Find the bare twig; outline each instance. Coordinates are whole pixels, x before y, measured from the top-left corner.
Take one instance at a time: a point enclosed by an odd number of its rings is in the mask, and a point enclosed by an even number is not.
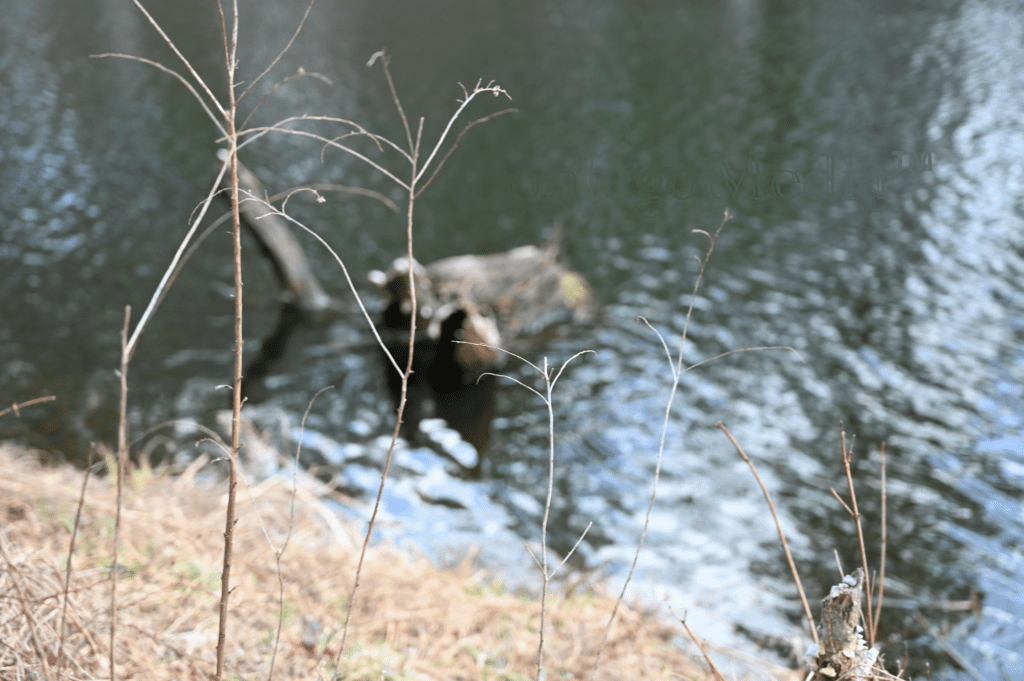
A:
[[[72,528],[72,532],[69,544],[63,591],[63,600],[58,642],[57,679],[61,679],[64,657],[64,648],[66,629],[66,620],[68,605],[68,599],[74,551],[87,485],[93,467],[92,463],[95,450],[95,442],[90,447],[88,458],[88,462],[82,484]]]
[[[865,577],[864,585],[866,597],[865,608],[867,643],[869,648],[874,646],[874,638],[876,630],[872,605],[872,591],[868,577],[870,573],[867,566],[867,554],[864,540],[862,524],[857,502],[851,469],[852,447],[847,451],[845,430],[840,431],[840,442],[842,450],[842,457],[851,500],[852,510],[847,507],[854,519],[857,531],[861,562]]]
[[[413,223],[415,200],[418,196],[417,185],[459,114],[472,97],[468,96],[448,122],[444,132],[425,163],[420,164],[424,119],[420,119],[415,138],[389,72],[387,56],[382,51],[374,54],[367,65],[372,66],[378,58],[382,58],[384,74],[406,133],[407,150],[386,138],[370,133],[354,122],[338,118],[311,116],[294,117],[265,128],[256,128],[245,131],[249,136],[238,148],[269,132],[276,131],[317,139],[327,147],[337,148],[356,157],[382,173],[408,192],[406,210],[407,262],[411,302],[408,356],[406,367],[401,368],[382,340],[359,297],[342,259],[319,235],[278,209],[271,207],[273,211],[312,234],[328,249],[342,268],[351,289],[356,295],[360,307],[376,338],[392,365],[402,376],[395,428],[391,437],[374,505],[369,520],[346,609],[346,615],[334,668],[339,669],[344,652],[366,554],[380,506],[390,466],[400,433],[408,395],[408,383],[413,367],[418,309],[415,280],[415,262],[413,254]],[[382,143],[400,152],[410,162],[409,181],[404,181],[379,163],[337,141],[314,133],[281,127],[291,122],[304,120],[333,122],[351,126],[355,131],[342,136],[369,136],[382,152]],[[479,91],[504,92],[494,85]],[[247,200],[266,201],[261,197],[251,197]]]
[[[508,379],[526,388],[542,399],[548,411],[549,449],[549,463],[548,486],[541,529],[541,557],[532,556],[541,569],[543,578],[541,596],[541,614],[537,658],[537,681],[541,681],[543,670],[543,657],[545,637],[546,605],[548,584],[555,573],[568,558],[572,551],[561,561],[554,571],[548,571],[547,531],[553,494],[555,444],[554,431],[553,390],[558,380],[568,365],[576,358],[588,353],[595,354],[593,350],[585,350],[575,354],[563,363],[553,375],[554,367],[549,369],[547,357],[544,358],[542,367],[526,362],[540,373],[544,381],[544,394],[512,377],[501,374],[486,374]],[[573,547],[574,551],[592,525],[589,525]],[[512,356],[518,356],[494,346],[484,345],[495,350],[501,350]],[[483,345],[474,343],[470,345]]]
[[[456,149],[463,136],[473,127],[497,117],[505,114],[518,112],[518,109],[513,108],[509,108],[478,119],[466,125],[460,133],[428,179],[417,192],[417,196],[423,192],[429,186],[440,171],[448,159]]]
[[[279,88],[289,83],[305,78],[313,78],[321,81],[329,85],[333,85],[333,81],[320,73],[306,71],[300,66],[296,73],[283,79],[275,84],[259,101],[253,108],[239,127],[240,131],[244,131],[249,122],[260,108],[273,94]]]
[[[714,662],[703,642],[699,639],[686,622],[685,613],[681,618],[671,605],[665,601],[673,615],[682,625],[691,639],[697,647],[708,664],[712,673],[717,681],[726,681],[726,678],[718,668]]]
[[[300,424],[300,431],[295,455],[293,460],[292,483],[292,492],[290,502],[288,530],[284,542],[280,548],[274,547],[277,572],[279,587],[278,610],[278,621],[271,658],[268,671],[267,681],[272,680],[284,619],[284,583],[281,559],[290,542],[294,525],[295,511],[295,501],[297,493],[297,478],[299,458],[301,451],[306,420],[316,399],[324,392],[334,386],[328,386],[318,391],[309,402]]]
[[[253,80],[237,99],[236,104],[241,102],[258,82],[272,70],[289,50],[301,31],[316,0],[310,0],[305,12],[289,41],[262,73]],[[240,127],[244,127],[245,123]]]
[[[182,255],[202,220],[210,204],[217,193],[223,174],[230,168],[230,163],[226,160],[222,165],[218,175],[211,187],[206,198],[200,205],[201,210],[179,247],[152,296],[136,327],[128,344],[128,352],[130,358],[133,354],[139,338],[149,319],[159,305],[178,270],[177,265],[182,259]]]
[[[111,583],[110,618],[111,623],[109,659],[111,681],[116,681],[115,652],[115,644],[117,624],[117,605],[118,559],[124,473],[127,462],[127,375],[130,358],[128,343],[128,332],[131,314],[131,307],[126,305],[121,337],[122,356],[119,374],[120,384],[119,418],[118,425],[118,443],[116,479],[116,506],[110,579]]]
[[[645,318],[639,317],[658,337],[665,351],[673,376],[673,380],[663,419],[651,495],[637,548],[630,569],[604,631],[591,673],[591,681],[595,678],[611,628],[636,568],[649,526],[650,520],[655,502],[671,412],[683,371],[683,359],[688,328],[698,292],[703,281],[704,273],[713,251],[716,241],[724,226],[732,217],[727,209],[721,222],[713,236],[702,230],[693,230],[708,237],[710,242],[708,249],[700,263],[680,340],[678,357],[674,359],[666,341]]]
[[[461,100],[459,108],[451,118],[433,150],[416,177],[417,183],[426,171],[434,157],[440,148],[454,123],[461,113],[476,96],[487,91],[497,97],[504,94],[511,101],[511,96],[503,89],[496,85],[492,81],[486,86],[481,87],[482,80],[477,83],[473,91],[469,93]],[[506,112],[499,112],[498,116]]]
[[[884,593],[887,544],[887,476],[885,448],[884,441],[880,448],[881,509],[880,569],[878,579],[878,600],[875,611],[873,639],[877,640],[877,631],[879,624]]]
[[[12,403],[12,406],[0,411],[0,417],[12,412],[16,415],[14,416],[21,418],[20,409],[37,404],[52,401],[56,399],[56,397],[51,395],[30,400],[20,403]]]
[[[154,67],[174,77],[184,84],[201,106],[211,120],[221,133],[226,135],[226,132],[221,121],[217,117],[209,108],[206,102],[189,81],[182,75],[158,62],[137,56],[119,53],[104,53],[100,54],[90,55],[91,58],[120,58],[132,61],[140,62]]]
[[[193,78],[201,87],[218,111],[222,118],[226,116],[227,112],[188,61],[149,13],[138,0],[132,0],[133,2],[146,17],[149,22],[161,36],[165,42],[175,53],[184,64]],[[237,23],[235,28],[237,32]]]
[[[729,351],[707,359],[698,362],[683,369],[683,373],[699,367],[703,365],[734,354],[745,352],[775,350],[787,350],[793,352],[802,363],[804,361],[800,353],[790,346],[764,346],[760,347],[743,348]]]
[[[782,545],[801,599],[814,642],[819,643],[819,638],[807,598],[793,559],[779,518],[769,492],[763,482],[753,462],[722,422],[714,424],[725,433],[728,438],[751,469],[765,497],[775,521]]]
[[[237,0],[232,0],[233,18],[230,54],[226,56],[228,103],[226,118],[228,137],[228,149],[231,183],[232,229],[234,276],[234,371],[232,396],[231,439],[227,507],[226,511],[217,644],[216,681],[223,678],[226,643],[226,633],[234,534],[236,493],[239,458],[241,394],[243,363],[243,314],[241,252],[241,229],[240,220],[236,121],[237,103],[235,91],[239,20]]]
[[[384,343],[363,302],[344,262],[333,248],[317,233],[302,223],[263,200],[250,195],[241,201],[258,200],[276,214],[302,229],[313,236],[328,250],[340,267],[363,315],[376,339],[378,344],[383,350],[394,368],[401,374],[404,372]]]

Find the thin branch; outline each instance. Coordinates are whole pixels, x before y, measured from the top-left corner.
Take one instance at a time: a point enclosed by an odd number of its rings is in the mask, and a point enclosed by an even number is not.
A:
[[[228,148],[227,153],[227,162],[230,166],[231,191],[234,298],[234,360],[232,389],[231,442],[230,446],[227,503],[225,518],[224,545],[221,576],[221,590],[219,602],[215,681],[223,679],[227,641],[227,626],[233,554],[233,543],[236,520],[236,498],[239,461],[242,399],[241,392],[243,365],[243,289],[238,167],[238,141],[236,124],[237,102],[235,94],[239,21],[238,2],[232,0],[233,20],[230,58],[227,65],[227,83],[229,108],[226,115]]]
[[[515,108],[512,108],[497,112],[476,120],[468,124],[461,132],[426,182],[421,187],[417,192],[417,196],[423,192],[432,182],[443,167],[448,159],[456,149],[463,136],[473,127],[477,125],[488,121],[499,116],[510,113],[518,112],[519,110]]]
[[[63,591],[63,600],[59,634],[57,669],[57,679],[61,678],[63,667],[66,630],[66,621],[68,605],[68,599],[75,543],[77,536],[88,481],[93,469],[93,459],[95,451],[95,442],[89,446],[88,462],[83,479],[80,495],[72,528],[72,532],[69,544]]]
[[[675,363],[670,350],[664,337],[644,316],[638,316],[637,320],[642,322],[655,333],[662,345],[667,357],[668,363],[673,372],[673,377],[678,379],[678,375],[676,371]]]
[[[681,618],[671,605],[665,601],[673,615],[682,625],[708,664],[712,673],[717,681],[726,681],[726,677],[722,673],[715,664],[703,642],[700,640],[685,621],[685,614]]]
[[[513,377],[505,374],[500,374],[489,372],[483,372],[477,380],[478,381],[485,376],[494,376],[500,378],[504,378],[509,380],[532,392],[544,401],[546,399],[543,394],[537,390]]]
[[[402,374],[402,370],[381,338],[352,280],[348,270],[343,261],[329,244],[317,233],[302,223],[288,215],[262,199],[246,192],[248,196],[244,201],[255,200],[265,205],[276,214],[309,233],[327,249],[342,269],[349,287],[356,299],[358,305],[369,325],[378,343],[396,370]]]
[[[345,152],[361,160],[388,177],[397,184],[408,191],[410,186],[399,179],[392,173],[376,162],[364,155],[344,145],[340,144],[329,138],[306,131],[279,127],[281,123],[264,128],[253,128],[245,132],[260,132],[239,145],[240,149],[264,134],[275,131],[302,137],[308,137]],[[363,133],[368,136],[375,137],[369,133]],[[302,118],[313,118],[311,117],[298,117]]]
[[[487,344],[455,340],[454,342],[464,344],[483,347],[499,351],[519,360],[533,368],[533,369],[539,373],[544,373],[541,369],[530,361],[519,355],[500,347]]]
[[[431,153],[416,176],[417,183],[427,169],[443,143],[456,119],[477,94],[485,92],[491,92],[496,96],[503,94],[511,100],[511,97],[501,88],[490,84],[484,88],[480,88],[478,83],[477,87],[463,99],[457,111],[453,114],[439,139]],[[506,112],[500,112],[499,115]]]
[[[12,406],[4,410],[0,411],[0,416],[3,416],[11,412],[14,412],[15,416],[21,418],[20,409],[37,404],[52,401],[56,399],[56,396],[51,395],[30,400],[20,403],[12,403]]]
[[[175,274],[175,267],[187,245],[201,222],[210,204],[217,193],[223,175],[229,168],[229,162],[226,158],[205,200],[201,204],[202,208],[198,217],[192,225],[176,252],[174,257],[153,294],[128,343],[127,350],[129,358],[132,356],[141,333],[149,319],[163,298],[163,291],[169,284],[172,274]]]
[[[245,131],[245,127],[261,107],[272,95],[277,89],[288,83],[308,77],[318,79],[329,85],[333,85],[332,81],[324,75],[314,72],[307,72],[300,66],[298,71],[294,74],[285,78],[274,84],[271,88],[259,101],[253,108],[239,127],[240,132]]]
[[[230,48],[228,43],[226,18],[223,7],[222,0],[215,0],[217,5],[220,22],[221,33],[223,49],[223,54],[225,61],[226,70],[231,72],[231,59]]]
[[[121,337],[121,364],[119,373],[120,385],[119,417],[118,422],[118,443],[116,481],[116,503],[111,572],[110,621],[111,619],[109,661],[111,681],[116,681],[115,646],[117,623],[117,597],[119,541],[124,474],[127,463],[127,373],[131,354],[128,345],[128,331],[130,323],[131,307],[126,305]]]
[[[278,549],[274,548],[277,567],[277,573],[279,585],[279,603],[278,624],[268,672],[267,681],[271,681],[276,660],[276,655],[279,646],[284,619],[284,586],[281,559],[291,539],[294,525],[295,507],[295,501],[297,493],[297,473],[306,421],[316,399],[324,392],[334,386],[327,386],[318,391],[310,400],[300,424],[300,432],[293,461],[292,482],[292,492],[290,502],[288,531],[282,546]]]
[[[811,633],[816,644],[820,642],[809,604],[793,559],[779,518],[769,492],[752,461],[740,445],[731,434],[722,422],[718,422],[715,426],[723,431],[742,457],[748,464],[756,479],[765,497],[775,521],[778,533],[800,596]]]
[[[850,515],[853,516],[854,512],[839,495],[834,488],[829,488],[833,495]]]
[[[578,357],[585,354],[598,354],[592,350],[584,350],[579,352],[578,352],[564,362],[559,369],[557,373],[551,381],[549,393],[554,390],[555,385],[569,363]]]
[[[883,442],[880,449],[881,506],[881,515],[880,568],[878,580],[878,600],[875,613],[874,622],[875,629],[874,636],[877,641],[877,631],[880,619],[884,593],[887,544],[887,472],[885,448],[885,443]]]
[[[346,616],[335,664],[335,671],[340,667],[358,591],[363,566],[377,516],[379,512],[389,470],[401,431],[408,395],[409,379],[413,371],[413,367],[418,309],[415,280],[415,262],[413,252],[413,222],[415,198],[416,171],[419,152],[419,136],[414,146],[410,140],[411,169],[408,191],[406,226],[408,277],[411,304],[409,333],[408,356],[405,369],[401,372],[401,389],[394,428],[385,461],[378,490],[357,564],[354,581],[347,605]],[[385,347],[385,352],[398,367],[390,353]],[[424,123],[421,118],[420,133]],[[385,74],[387,72],[385,59]]]
[[[286,45],[264,71],[255,79],[249,85],[236,100],[236,105],[241,102],[255,85],[272,70],[288,51],[291,47],[301,31],[316,0],[311,0],[293,35]],[[244,127],[244,124],[239,127]]]
[[[689,322],[695,304],[697,293],[703,280],[703,274],[712,254],[715,242],[722,229],[731,217],[727,209],[713,238],[708,235],[711,242],[703,260],[698,260],[700,264],[680,341],[678,359],[674,361],[661,334],[644,319],[645,323],[658,335],[666,351],[673,376],[673,380],[663,419],[651,495],[637,548],[628,574],[610,615],[602,637],[591,673],[591,681],[595,678],[612,625],[635,571],[644,544],[655,502],[671,413],[681,380],[683,357]]]
[[[407,143],[410,150],[412,150],[418,145],[414,145],[407,117],[402,106],[389,70],[389,63],[390,59],[383,49],[371,56],[366,67],[371,67],[379,57],[380,58],[385,76],[395,104],[401,119],[407,138]],[[413,175],[414,181],[418,180],[414,171]]]
[[[203,89],[207,95],[214,104],[222,117],[226,116],[227,112],[210,90],[203,80],[173,42],[166,34],[160,26],[138,0],[132,0],[133,2],[146,17],[168,45],[185,65],[192,76]],[[237,18],[236,16],[235,29],[237,33]]]
[[[553,492],[554,468],[554,417],[552,401],[552,384],[548,370],[548,364],[546,356],[543,363],[543,372],[547,390],[547,397],[545,401],[548,410],[549,420],[549,463],[548,486],[542,523],[541,556],[543,567],[543,578],[541,600],[541,617],[539,627],[539,637],[537,659],[537,672],[536,681],[542,681],[543,675],[543,653],[545,628],[547,588],[550,577],[548,572],[546,535]]]
[[[206,102],[189,81],[182,75],[158,62],[138,56],[118,53],[104,53],[100,54],[88,55],[92,58],[105,58],[112,57],[141,62],[155,67],[175,77],[186,86],[214,124],[222,135],[226,135],[226,132],[221,122],[209,108]]]
[[[804,361],[800,353],[793,348],[788,346],[765,346],[761,347],[756,347],[736,349],[723,353],[711,358],[703,360],[683,369],[683,374],[700,366],[736,353],[772,350],[788,350],[797,355],[801,362]]]
[[[551,576],[552,578],[574,553],[593,525],[593,521],[590,521],[573,546],[563,559],[551,572]]]
[[[866,603],[865,607],[866,619],[867,644],[869,648],[874,646],[874,634],[876,630],[874,623],[874,614],[872,606],[872,591],[869,585],[866,548],[864,540],[862,524],[856,497],[851,469],[852,448],[847,452],[845,431],[841,429],[840,438],[844,467],[852,504],[852,513],[857,531],[862,567],[865,577],[865,585]]]
[[[391,210],[397,214],[400,210],[399,206],[387,196],[379,192],[366,188],[334,184],[311,184],[296,189],[311,189],[315,191],[329,191],[347,193],[363,196],[377,200]],[[283,197],[282,193],[269,197],[269,201],[276,201]]]

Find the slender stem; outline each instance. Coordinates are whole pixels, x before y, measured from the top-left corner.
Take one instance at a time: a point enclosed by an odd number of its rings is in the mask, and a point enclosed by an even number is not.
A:
[[[219,681],[223,678],[226,643],[226,631],[232,561],[238,462],[239,458],[241,391],[243,363],[243,306],[241,256],[241,235],[237,151],[235,78],[239,20],[237,0],[234,0],[231,49],[227,59],[228,90],[229,104],[226,116],[231,183],[232,229],[234,271],[234,372],[232,396],[232,414],[231,445],[229,457],[229,479],[228,498],[225,522],[224,545],[215,680]]]
[[[711,235],[702,230],[692,230],[709,237],[710,243],[703,260],[698,259],[699,267],[680,340],[678,359],[674,361],[667,344],[661,335],[644,317],[639,318],[659,336],[666,353],[673,380],[663,419],[651,495],[637,548],[629,571],[605,628],[591,672],[590,681],[594,680],[602,658],[603,652],[620,604],[623,600],[636,569],[649,527],[657,492],[667,436],[670,416],[683,372],[683,359],[689,324],[698,292],[703,281],[704,273],[713,251],[715,243],[723,227],[732,217],[727,209],[715,234]]]
[[[862,567],[865,576],[864,587],[866,598],[866,605],[865,609],[867,641],[868,648],[874,646],[874,615],[872,605],[872,592],[867,563],[866,546],[864,540],[862,524],[856,497],[851,469],[852,448],[848,451],[846,447],[846,433],[842,429],[840,435],[844,468],[851,499],[852,513],[857,531]]]
[[[546,394],[545,403],[548,411],[549,421],[549,464],[548,487],[542,524],[541,549],[541,566],[543,575],[541,601],[541,615],[537,659],[537,672],[536,681],[541,681],[543,668],[544,631],[545,627],[547,586],[549,581],[546,537],[553,494],[554,464],[554,417],[552,401],[552,395],[553,383],[549,372],[547,357],[544,357],[542,373],[546,384]]]
[[[877,630],[881,614],[881,610],[884,593],[887,544],[887,473],[885,447],[884,441],[880,450],[881,504],[881,543],[880,568],[878,582],[878,598],[874,618],[874,637],[877,641]]]
[[[740,445],[731,434],[722,422],[714,424],[722,430],[751,469],[766,499],[776,524],[777,530],[804,608],[810,630],[815,643],[819,643],[819,638],[808,601],[793,559],[779,518],[769,492],[752,461]]]
[[[167,44],[184,64],[192,76],[201,87],[218,111],[222,116],[226,116],[226,111],[188,61],[149,13],[141,4],[138,0],[133,0],[133,2],[146,17]]]
[[[66,620],[68,605],[68,598],[70,587],[70,579],[75,545],[81,517],[81,513],[84,503],[86,488],[92,471],[95,448],[95,442],[90,447],[87,467],[83,480],[79,499],[73,524],[71,537],[68,550],[63,591],[63,599],[58,648],[57,671],[56,678],[60,679],[63,671],[64,649],[66,630]]]
[[[117,615],[118,556],[124,470],[127,462],[127,432],[126,415],[127,393],[127,375],[130,358],[128,347],[128,331],[132,307],[126,306],[121,336],[122,354],[119,374],[120,382],[120,389],[118,443],[116,481],[116,503],[111,572],[111,590],[110,613],[111,622],[109,654],[110,675],[111,681],[116,681],[115,646]]]
[[[355,581],[349,598],[342,637],[335,663],[335,674],[340,668],[341,660],[345,647],[353,610],[360,582],[361,572],[381,503],[383,492],[403,422],[404,412],[407,403],[409,379],[413,371],[413,366],[418,309],[415,281],[415,262],[413,254],[413,234],[416,175],[417,163],[424,122],[421,117],[418,133],[414,144],[410,136],[410,151],[411,166],[407,207],[407,223],[406,227],[407,245],[408,278],[410,290],[411,310],[410,333],[406,368],[402,374],[401,388],[395,428],[393,432],[381,477],[381,481],[360,554],[356,569]],[[392,84],[392,91],[404,122],[405,119]],[[385,74],[387,69],[385,60]]]

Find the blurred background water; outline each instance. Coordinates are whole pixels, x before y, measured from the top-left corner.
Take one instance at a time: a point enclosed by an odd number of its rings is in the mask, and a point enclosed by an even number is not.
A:
[[[801,618],[777,538],[754,480],[715,424],[723,420],[758,463],[779,507],[813,602],[837,579],[834,548],[848,571],[858,562],[853,524],[828,491],[843,489],[839,426],[851,437],[870,558],[878,564],[878,448],[887,442],[889,546],[882,643],[890,661],[908,657],[918,676],[928,662],[935,678],[965,678],[935,634],[989,678],[1024,679],[1024,314],[1022,221],[1024,57],[1021,11],[1005,3],[968,0],[921,4],[732,2],[682,5],[655,0],[504,4],[455,0],[425,4],[388,1],[316,4],[307,27],[273,75],[255,87],[250,106],[300,66],[332,80],[301,79],[276,89],[252,119],[257,126],[299,114],[341,116],[398,140],[405,137],[379,68],[366,69],[368,56],[386,46],[404,108],[434,142],[466,85],[493,79],[509,91],[519,112],[474,128],[417,205],[416,250],[420,261],[542,242],[555,220],[565,224],[567,256],[605,303],[600,320],[543,346],[531,360],[559,363],[581,349],[595,350],[569,367],[556,394],[557,471],[551,545],[564,555],[590,520],[595,523],[574,560],[620,586],[643,523],[671,375],[658,339],[635,319],[642,314],[676,346],[705,239],[690,230],[715,230],[727,206],[736,217],[723,229],[689,328],[688,363],[749,346],[788,345],[800,352],[739,353],[687,373],[670,420],[662,477],[636,592],[655,606],[664,592],[712,639],[764,645],[784,656]],[[80,461],[92,440],[115,441],[118,336],[125,304],[140,314],[215,175],[216,130],[178,82],[148,65],[88,55],[120,51],[178,66],[175,57],[129,0],[0,2],[0,398],[7,403],[53,393],[58,401],[0,421],[0,435]],[[518,540],[536,541],[547,482],[547,412],[530,392],[503,387],[483,480],[468,480],[445,455],[465,456],[466,445],[441,422],[427,421],[424,445],[402,448],[381,531],[406,536],[438,558],[452,547],[483,543],[499,560]],[[292,441],[309,398],[328,384],[309,417],[304,459],[357,498],[373,487],[393,416],[367,330],[330,255],[302,235],[319,275],[345,309],[334,325],[301,331],[250,413],[259,425]],[[130,372],[130,427],[135,434],[174,418],[214,425],[231,375],[230,239],[222,228],[191,259],[142,339]],[[368,270],[385,267],[404,247],[404,220],[370,199],[332,194],[324,205],[296,197],[288,207],[340,251],[369,299]],[[242,158],[274,192],[312,181],[368,187],[402,198],[381,174],[303,139],[278,134],[247,147]],[[217,93],[225,84],[219,24],[209,2],[181,0],[146,5]],[[240,78],[251,82],[286,43],[303,11],[295,2],[242,3]],[[276,286],[269,268],[246,241],[246,350],[251,354],[276,322]],[[137,445],[165,457],[175,445],[149,439]],[[501,105],[487,97],[470,114],[485,115]]]

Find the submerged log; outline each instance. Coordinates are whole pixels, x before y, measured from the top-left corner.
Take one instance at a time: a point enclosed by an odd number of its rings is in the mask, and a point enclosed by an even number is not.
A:
[[[466,315],[462,334],[476,337],[482,342],[508,350],[519,348],[547,335],[556,327],[593,321],[597,311],[596,297],[586,279],[557,260],[559,246],[557,238],[544,248],[522,246],[503,253],[484,255],[464,255],[442,259],[425,266],[415,262],[418,312],[417,319],[418,334],[435,341],[441,337],[441,325],[459,310]],[[369,280],[385,293],[387,308],[382,319],[383,330],[391,336],[408,330],[412,306],[408,283],[408,260],[398,257],[387,272],[372,271]],[[476,350],[463,356],[463,368],[467,370],[502,362],[497,351]]]
[[[487,373],[501,366],[508,356],[502,350],[519,353],[560,326],[590,322],[597,314],[597,299],[586,279],[557,260],[559,246],[557,236],[545,249],[527,245],[499,254],[455,256],[424,265],[415,262],[417,325],[413,371],[409,384],[409,400],[403,426],[407,437],[414,435],[420,419],[423,399],[431,398],[441,416],[482,454],[489,440],[489,424],[494,412],[495,380]],[[408,279],[409,260],[399,257],[386,272],[372,271],[368,278],[384,293],[386,306],[378,326],[383,342],[404,370],[407,362],[412,303]],[[401,375],[386,361],[389,391],[397,405],[401,388]]]

